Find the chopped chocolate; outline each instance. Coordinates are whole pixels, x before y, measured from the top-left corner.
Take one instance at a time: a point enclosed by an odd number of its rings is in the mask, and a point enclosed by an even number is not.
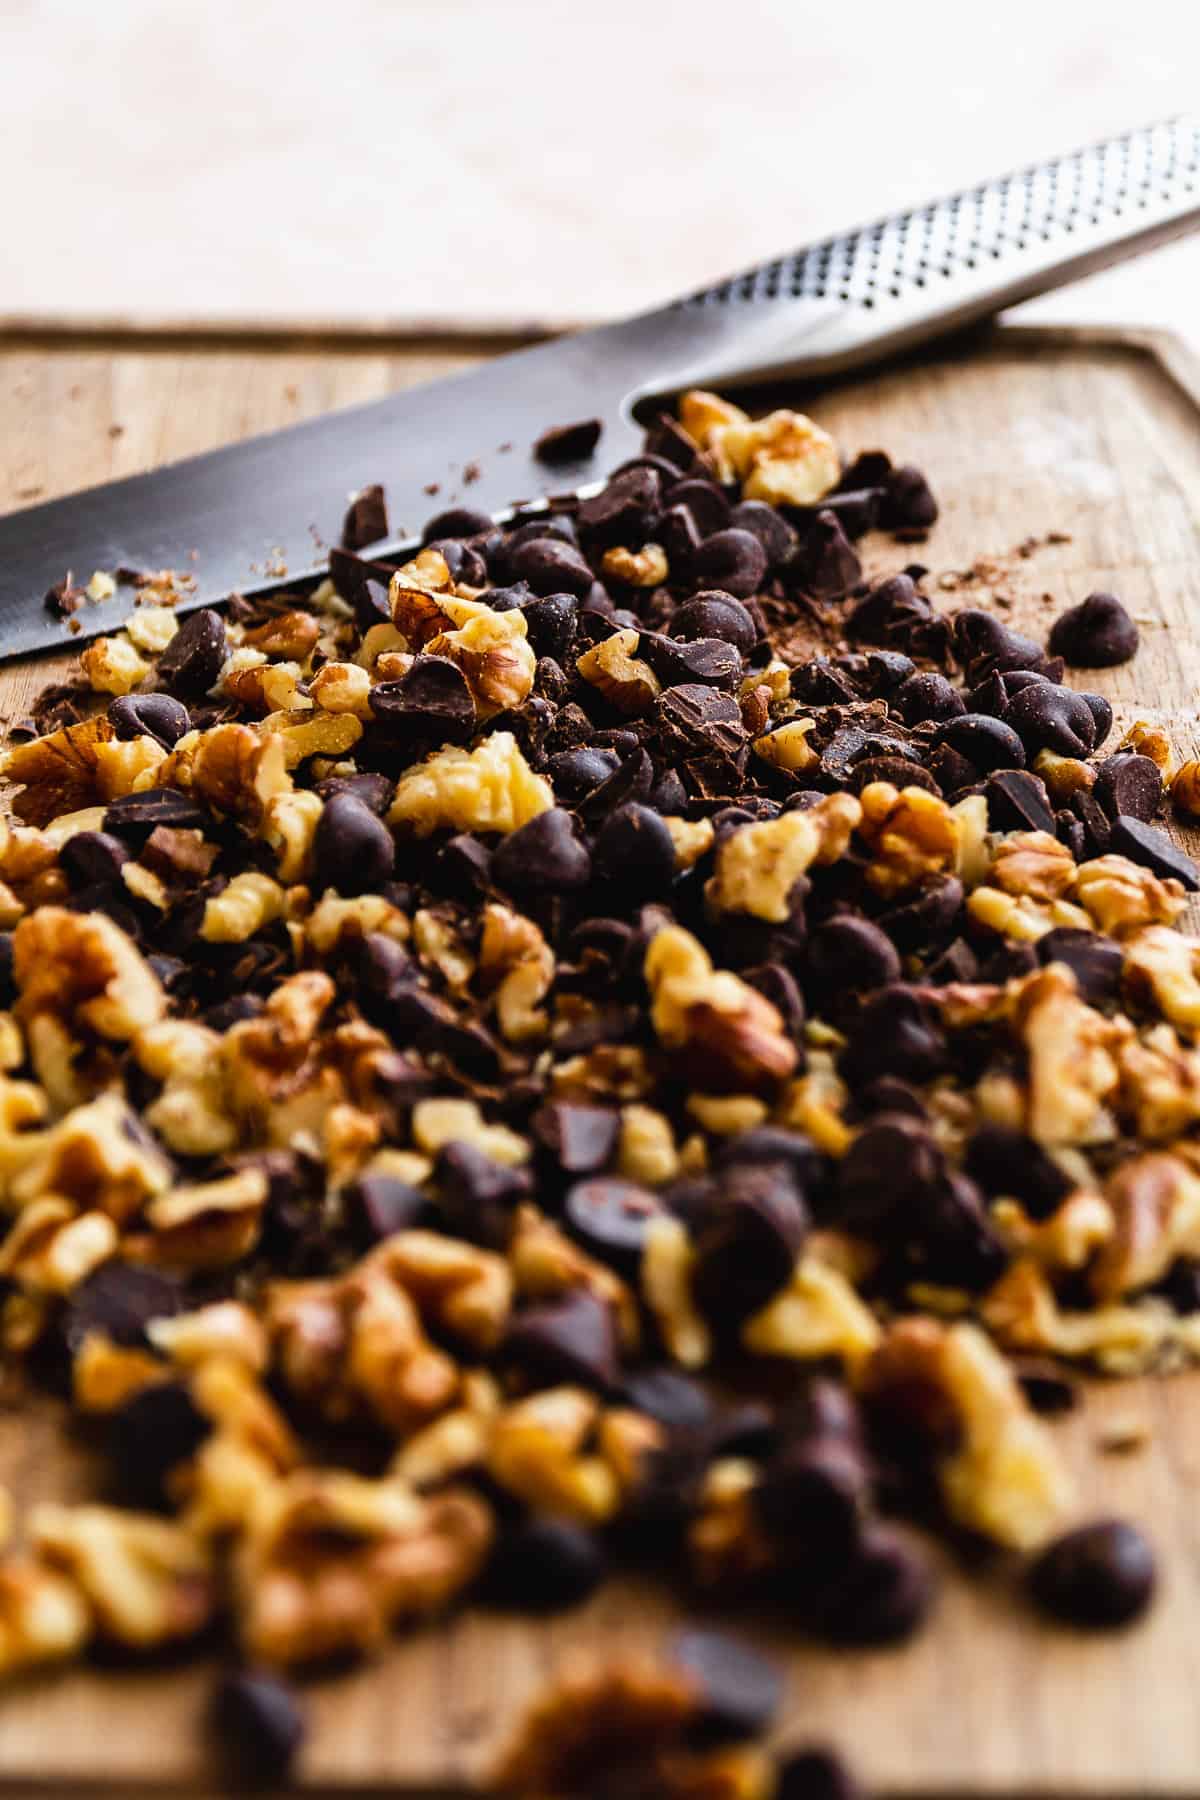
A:
[[[389,523],[384,490],[380,484],[370,484],[362,489],[351,502],[343,521],[341,547],[355,553],[389,536]]]
[[[551,466],[586,460],[593,455],[603,430],[603,423],[598,417],[548,429],[536,441],[533,447],[535,458]]]

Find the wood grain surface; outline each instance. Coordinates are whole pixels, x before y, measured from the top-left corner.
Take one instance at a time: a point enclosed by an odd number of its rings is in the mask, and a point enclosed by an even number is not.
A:
[[[1200,1375],[1089,1386],[1086,1406],[1055,1429],[1079,1477],[1080,1513],[1119,1512],[1147,1522],[1162,1560],[1162,1595],[1147,1622],[1128,1634],[1092,1639],[1039,1623],[1005,1562],[965,1571],[940,1552],[944,1584],[935,1622],[912,1646],[885,1652],[830,1652],[779,1629],[757,1632],[786,1661],[789,1691],[780,1738],[833,1740],[882,1795],[1179,1796],[1200,1794]],[[1043,632],[1057,609],[1099,586],[1120,592],[1142,624],[1143,649],[1134,664],[1096,677],[1119,715],[1168,721],[1179,749],[1195,754],[1200,663],[1200,418],[1190,364],[1172,343],[1137,334],[1003,332],[940,357],[804,398],[850,451],[879,444],[931,471],[944,513],[927,546],[910,552],[876,540],[870,552],[880,570],[918,556],[940,574],[995,558],[995,575],[944,597],[953,603],[1011,599],[1010,619]],[[280,345],[247,355],[223,346],[37,345],[0,342],[0,506],[11,506],[151,465],[453,368],[472,353],[431,346],[410,352]],[[475,1616],[399,1639],[374,1666],[312,1686],[312,1733],[300,1775],[313,1793],[456,1792],[480,1769],[519,1709],[571,1649],[657,1643],[677,1606],[646,1581],[609,1586],[584,1610],[550,1626]],[[200,1728],[212,1665],[184,1663],[170,1669],[86,1669],[26,1682],[0,1696],[0,1793],[192,1795],[219,1791]],[[0,1416],[0,1476],[20,1497],[87,1492],[87,1455],[65,1447],[60,1418],[49,1408]],[[61,671],[52,661],[0,673],[0,717],[23,713],[38,684]],[[1141,1448],[1115,1456],[1100,1441],[1116,1423],[1147,1434]],[[1021,557],[1016,546],[1053,531],[1070,539]]]

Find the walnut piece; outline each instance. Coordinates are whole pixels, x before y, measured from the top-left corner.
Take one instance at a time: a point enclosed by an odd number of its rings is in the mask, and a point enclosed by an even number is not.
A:
[[[551,783],[531,770],[511,732],[494,731],[471,751],[448,746],[401,774],[387,822],[409,826],[420,837],[446,826],[458,831],[512,832],[555,804]]]
[[[1074,975],[1063,964],[1054,963],[1023,980],[1015,1001],[1014,1028],[1028,1055],[1028,1132],[1043,1146],[1085,1144],[1112,1134],[1104,1108],[1115,1097],[1120,1077],[1114,1052],[1130,1028],[1120,1020],[1110,1021],[1080,1000]]]
[[[721,424],[715,420],[705,430],[703,442],[717,460],[722,479],[727,479],[726,470],[741,482],[743,498],[775,504],[811,506],[837,485],[840,474],[840,461],[834,439],[806,415],[787,409],[779,409],[758,420],[737,418]],[[688,410],[681,407],[681,417],[687,426]]]
[[[636,657],[641,635],[636,629],[627,626],[601,640],[577,659],[576,668],[580,677],[594,687],[621,713],[633,717],[648,712],[661,692],[661,684],[649,664]]]
[[[456,628],[439,632],[425,644],[426,653],[450,660],[461,670],[474,699],[478,718],[487,719],[502,711],[520,706],[532,690],[537,659],[527,637],[527,622],[519,607],[500,613],[481,603],[442,596],[439,606]]]
[[[1125,940],[1123,978],[1127,992],[1139,999],[1150,998],[1170,1024],[1190,1033],[1200,1030],[1200,942],[1163,926],[1147,926]]]
[[[80,657],[80,666],[94,692],[121,695],[130,693],[148,675],[149,667],[127,636],[120,634],[110,638],[99,638],[83,650]]]
[[[941,797],[916,786],[899,790],[887,782],[873,782],[864,787],[859,797],[862,814],[860,832],[873,853],[865,875],[872,888],[885,897],[896,895],[931,877],[954,869],[959,849],[959,826],[954,812]]]
[[[25,788],[12,801],[13,812],[19,819],[43,827],[60,814],[76,810],[105,797],[100,774],[101,751],[115,737],[113,726],[101,715],[6,749],[0,757],[0,773]]]
[[[650,1219],[645,1236],[640,1273],[641,1291],[671,1359],[688,1369],[704,1368],[713,1354],[710,1330],[696,1307],[692,1292],[692,1274],[696,1257],[682,1221],[665,1213]]]
[[[71,1578],[84,1594],[98,1632],[115,1643],[137,1649],[146,1649],[194,1636],[210,1621],[218,1605],[218,1589],[211,1553],[205,1544],[177,1523],[153,1516],[93,1505],[69,1506],[41,1503],[29,1515],[29,1538],[39,1557]]]
[[[206,902],[200,935],[209,943],[240,943],[246,941],[280,916],[284,910],[285,896],[277,882],[255,870],[243,870],[234,875],[225,887]]]
[[[742,1327],[742,1342],[753,1353],[809,1362],[832,1356],[840,1359],[851,1370],[858,1368],[880,1342],[880,1329],[868,1307],[859,1298],[843,1275],[811,1253],[799,1260],[789,1284]]]
[[[493,1479],[509,1492],[537,1510],[590,1523],[601,1523],[615,1515],[620,1502],[620,1485],[615,1471],[601,1452],[596,1436],[601,1419],[601,1404],[594,1396],[579,1388],[562,1387],[543,1390],[505,1407],[493,1425],[486,1464]]]
[[[723,839],[717,851],[715,873],[705,887],[706,901],[716,913],[739,912],[774,923],[787,921],[790,892],[796,880],[812,866],[831,864],[845,854],[851,837],[863,814],[859,802],[851,796],[835,792],[807,810],[784,813],[774,819],[738,827]]]
[[[670,572],[667,556],[663,548],[655,543],[646,543],[638,552],[618,545],[605,551],[601,560],[602,572],[606,576],[636,587],[653,588],[661,585],[668,580]]]
[[[668,926],[655,934],[646,952],[643,971],[651,996],[653,1025],[662,1045],[676,1052],[701,1089],[731,1082],[738,1089],[752,1089],[784,1079],[794,1068],[798,1055],[775,1006],[730,971],[716,970],[700,941],[679,926]]]
[[[83,1649],[91,1636],[92,1621],[89,1607],[77,1584],[39,1560],[22,1556],[0,1566],[0,1676],[8,1676],[40,1665],[68,1659]]]
[[[1173,923],[1183,909],[1186,897],[1182,885],[1173,878],[1162,880],[1150,870],[1118,855],[1106,855],[1080,865],[1077,878],[1078,900],[1098,929],[1120,939],[1149,925]]]
[[[1200,1255],[1200,1176],[1177,1157],[1162,1152],[1150,1152],[1132,1158],[1118,1167],[1104,1188],[1115,1222],[1115,1231],[1094,1262],[1089,1277],[1092,1290],[1101,1302],[1150,1286],[1164,1275],[1177,1257]]]
[[[1041,901],[1051,901],[1064,898],[1074,887],[1078,870],[1068,847],[1045,831],[1011,832],[997,843],[988,874],[989,882],[1007,894],[1018,897],[1028,896]]]

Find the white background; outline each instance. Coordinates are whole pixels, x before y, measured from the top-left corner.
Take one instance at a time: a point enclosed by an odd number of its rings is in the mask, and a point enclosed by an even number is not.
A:
[[[333,0],[0,0],[0,317],[145,323],[310,321],[344,326],[560,323],[614,316],[835,228],[1199,100],[1200,9],[1186,0],[953,0],[826,0]],[[1200,246],[1186,245],[1037,306],[1041,315],[1167,322],[1200,336]]]

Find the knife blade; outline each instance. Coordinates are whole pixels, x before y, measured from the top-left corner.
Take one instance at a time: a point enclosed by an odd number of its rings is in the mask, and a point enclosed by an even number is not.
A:
[[[699,383],[732,387],[785,377],[822,377],[870,363],[1197,228],[1200,223],[1200,122],[1177,118],[1113,137],[793,252],[637,317],[500,357],[471,371],[0,518],[0,660],[72,645],[119,627],[134,609],[136,590],[123,583],[112,598],[80,609],[75,632],[47,608],[44,595],[70,571],[84,583],[94,571],[176,569],[191,580],[180,611],[321,576],[350,495],[373,482],[386,488],[392,535],[367,553],[383,558],[415,543],[423,517],[455,501],[497,516],[547,493],[579,489],[595,474],[590,460],[546,469],[532,449],[546,427],[592,416],[603,421],[603,464],[610,469],[638,446],[636,407]]]

